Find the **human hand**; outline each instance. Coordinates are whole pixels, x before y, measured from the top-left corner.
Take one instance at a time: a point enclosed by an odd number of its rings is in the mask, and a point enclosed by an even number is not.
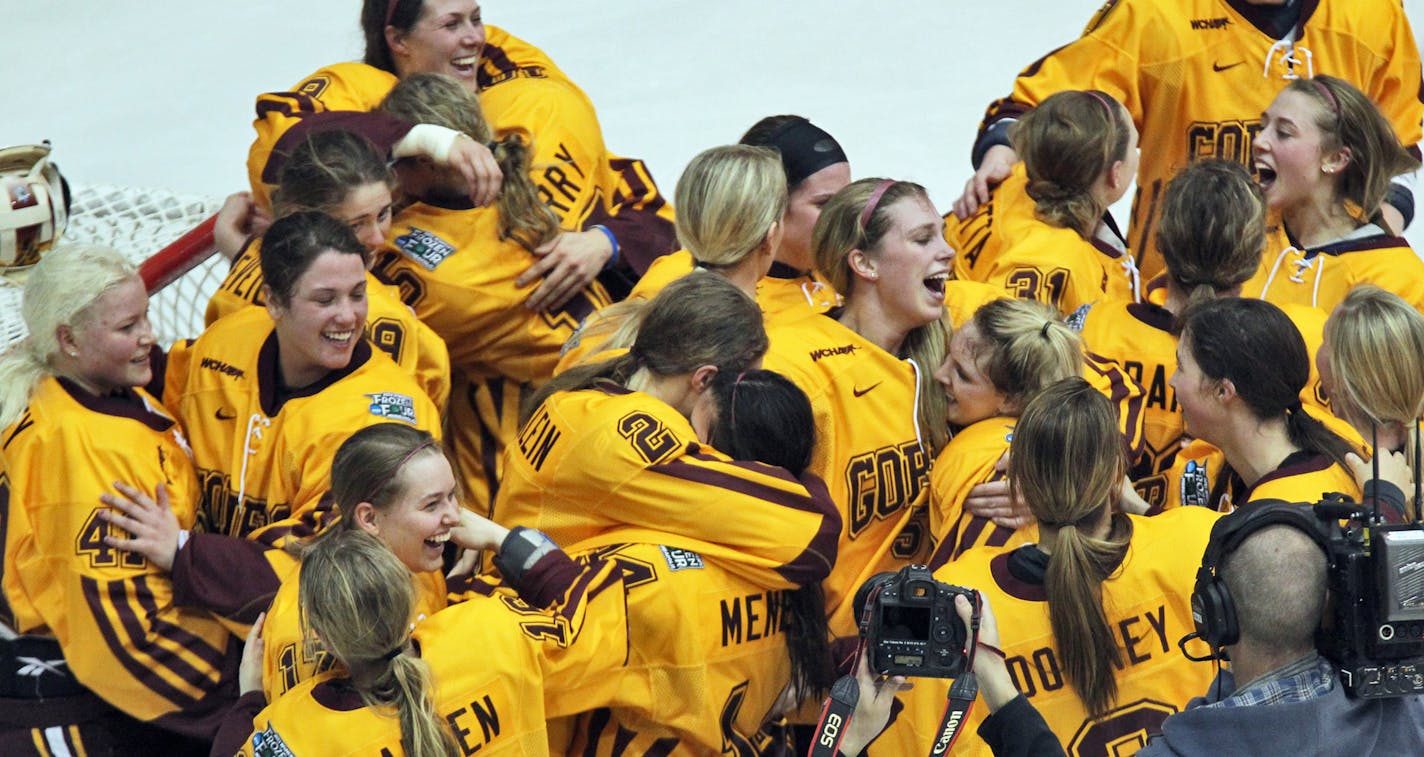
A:
[[[1018,692],[1008,671],[1003,653],[1000,648],[1000,638],[996,619],[987,597],[979,593],[980,615],[977,643],[978,647],[974,656],[973,668],[980,691],[991,713],[996,711],[1017,696]],[[973,606],[964,595],[955,595],[955,609],[964,625],[967,639],[973,639],[971,623]]]
[[[273,223],[270,212],[259,207],[254,201],[250,192],[242,191],[228,195],[217,214],[213,231],[215,247],[229,260],[234,260],[238,255],[249,238],[263,233]]]
[[[450,539],[464,550],[446,578],[473,574],[479,560],[480,552],[488,550],[498,550],[508,535],[510,530],[476,513],[462,508],[460,512],[461,523],[451,530]]]
[[[166,572],[171,570],[178,547],[180,528],[177,518],[171,508],[166,486],[160,482],[156,490],[156,499],[129,485],[119,482],[113,482],[119,494],[102,494],[99,500],[113,510],[98,510],[99,517],[130,535],[129,539],[117,536],[112,529],[104,538],[105,544],[114,548],[141,555]]]
[[[1405,494],[1407,501],[1411,498],[1414,486],[1413,473],[1404,452],[1377,451],[1379,470],[1379,478],[1392,484]],[[1365,460],[1360,456],[1352,452],[1347,454],[1346,461],[1358,485],[1363,489],[1366,482],[1374,478],[1373,463]],[[1412,505],[1407,505],[1407,509],[1412,509]]]
[[[497,200],[502,185],[503,174],[494,157],[490,148],[473,140],[462,133],[453,143],[445,162],[450,167],[458,171],[464,178],[468,186],[469,196],[473,204],[479,207],[491,205]]]
[[[263,690],[263,667],[265,648],[262,632],[265,622],[265,611],[258,616],[247,636],[240,664],[238,677],[240,694]]]
[[[523,287],[542,277],[543,281],[526,300],[525,307],[531,310],[548,311],[556,310],[595,279],[613,254],[612,242],[601,230],[592,229],[581,232],[565,232],[533,251],[540,259],[516,280],[516,286]]]
[[[966,182],[964,193],[953,204],[953,211],[961,221],[975,212],[979,206],[989,200],[991,187],[1006,179],[1018,158],[1014,150],[1006,145],[995,145],[987,150],[974,176]]]
[[[1035,521],[1024,499],[1013,497],[1007,480],[1002,479],[979,484],[971,488],[964,502],[964,509],[972,515],[988,518],[1001,527],[1017,530]],[[996,464],[995,470],[1000,473],[1006,473],[1009,456],[1006,451]]]
[[[903,676],[893,676],[883,679],[871,672],[867,655],[861,655],[855,678],[860,689],[856,708],[845,727],[840,745],[840,752],[845,755],[859,755],[884,730],[888,722],[896,695],[901,692],[911,690],[914,686]]]

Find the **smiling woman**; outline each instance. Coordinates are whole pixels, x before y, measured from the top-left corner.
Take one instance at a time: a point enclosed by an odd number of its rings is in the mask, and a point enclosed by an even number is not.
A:
[[[930,460],[945,440],[943,396],[929,375],[944,357],[948,340],[944,321],[946,280],[954,253],[944,240],[940,217],[920,185],[884,179],[863,179],[837,192],[821,211],[812,239],[817,269],[844,298],[844,307],[819,314],[809,311],[768,325],[770,345],[764,367],[784,374],[808,394],[814,410],[818,436],[810,469],[827,482],[833,500],[844,510],[839,559],[825,586],[832,633],[841,636],[855,634],[850,599],[868,576],[928,558],[930,538],[925,508]]]
[[[274,543],[318,531],[330,507],[318,501],[326,489],[331,457],[341,440],[356,429],[390,420],[438,433],[439,412],[412,378],[361,337],[366,320],[366,249],[347,225],[321,213],[297,213],[277,220],[264,236],[261,254],[267,309],[246,308],[218,321],[194,342],[176,344],[170,353],[164,397],[192,434],[194,460],[206,483],[203,512],[209,531]]]
[[[150,350],[155,341],[147,317],[148,299],[137,271],[115,250],[97,247],[69,247],[50,251],[32,271],[24,289],[23,316],[31,335],[0,359],[0,514],[3,595],[0,599],[0,636],[8,640],[1,660],[0,753],[30,754],[50,726],[77,752],[129,754],[137,738],[149,749],[173,754],[193,745],[133,721],[145,721],[193,738],[210,738],[229,700],[225,685],[235,676],[236,640],[209,614],[178,610],[165,571],[141,557],[122,555],[106,542],[113,530],[99,501],[116,479],[172,493],[171,518],[187,528],[195,523],[199,486],[178,424],[142,386],[151,380]]]
[[[1280,304],[1307,304],[1329,312],[1358,284],[1371,283],[1397,294],[1417,309],[1424,308],[1424,263],[1386,220],[1381,209],[1393,176],[1418,169],[1420,161],[1405,149],[1378,106],[1352,84],[1331,76],[1322,75],[1289,83],[1264,112],[1252,147],[1267,207],[1283,218],[1278,230],[1269,237],[1262,270],[1244,286],[1244,293]]]

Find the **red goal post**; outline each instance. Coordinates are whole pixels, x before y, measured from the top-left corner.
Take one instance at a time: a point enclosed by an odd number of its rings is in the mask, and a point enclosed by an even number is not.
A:
[[[45,254],[59,254],[67,244],[100,244],[118,249],[137,265],[150,293],[150,319],[160,345],[166,349],[175,340],[196,337],[202,332],[207,302],[228,271],[228,261],[215,250],[212,232],[215,212],[221,205],[221,199],[156,190],[108,185],[75,186],[68,227],[56,248]],[[8,348],[25,335],[20,309],[24,273],[0,278],[0,350]]]

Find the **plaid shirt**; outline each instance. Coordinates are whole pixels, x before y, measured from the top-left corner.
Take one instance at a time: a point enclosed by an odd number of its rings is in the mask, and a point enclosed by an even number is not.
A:
[[[1334,688],[1337,674],[1333,665],[1313,650],[1310,654],[1259,677],[1238,691],[1223,699],[1206,703],[1205,707],[1233,707],[1280,704],[1302,702],[1326,695]],[[1213,686],[1214,691],[1226,691],[1234,689],[1234,680],[1229,670],[1219,672],[1218,680]]]

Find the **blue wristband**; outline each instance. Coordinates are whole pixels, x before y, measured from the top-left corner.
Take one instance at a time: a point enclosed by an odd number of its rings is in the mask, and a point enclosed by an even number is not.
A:
[[[620,246],[614,234],[609,229],[602,225],[592,225],[589,230],[595,229],[602,232],[608,239],[612,247],[612,255],[602,270],[608,270],[614,267],[619,263],[620,257]]]

